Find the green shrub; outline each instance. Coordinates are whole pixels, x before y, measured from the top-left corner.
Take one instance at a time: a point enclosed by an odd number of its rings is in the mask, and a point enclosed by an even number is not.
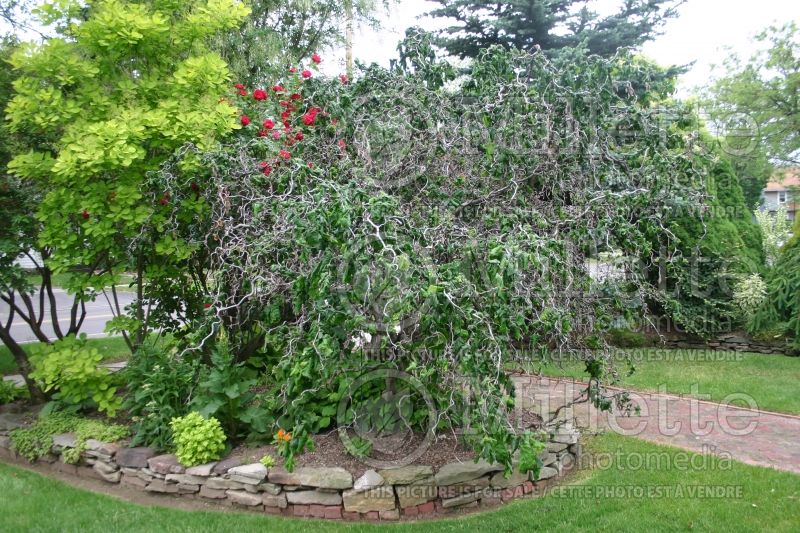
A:
[[[199,363],[179,356],[175,350],[167,351],[144,344],[130,360],[124,372],[127,387],[123,407],[132,417],[133,445],[144,445],[163,450],[171,449],[173,445],[170,421],[174,418],[182,416],[190,411],[189,400],[192,396],[197,378]]]
[[[64,451],[65,462],[76,463],[84,450],[86,440],[93,439],[105,442],[113,442],[121,439],[128,435],[129,431],[127,427],[113,424],[107,424],[99,420],[87,419],[71,414],[63,412],[54,412],[41,417],[30,427],[17,429],[11,432],[10,436],[13,449],[18,453],[30,461],[34,461],[48,453],[53,445],[53,436],[58,434],[72,432],[76,437],[76,447]]]
[[[44,392],[56,390],[53,399],[68,405],[84,407],[93,403],[99,411],[104,412],[110,417],[114,417],[123,400],[116,395],[116,379],[107,368],[99,366],[103,359],[98,349],[86,347],[86,338],[83,334],[80,338],[69,336],[44,348],[42,352],[32,358],[34,370],[30,376],[42,383]]]
[[[621,348],[640,348],[653,346],[653,340],[646,335],[642,333],[624,329],[610,329],[606,336],[608,342],[612,345]]]
[[[218,420],[214,418],[204,419],[198,412],[191,412],[183,417],[173,418],[170,424],[173,432],[173,438],[176,448],[175,454],[182,465],[187,466],[193,466],[218,460],[225,449],[225,435]]]
[[[0,405],[11,403],[19,399],[29,398],[29,393],[27,388],[18,386],[15,382],[0,379]]]

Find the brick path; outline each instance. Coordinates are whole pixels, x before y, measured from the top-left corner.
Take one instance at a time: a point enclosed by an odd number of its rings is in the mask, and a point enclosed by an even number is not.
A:
[[[743,408],[666,394],[631,392],[631,398],[641,409],[640,416],[633,415],[627,417],[619,413],[602,413],[587,404],[575,405],[567,416],[573,416],[579,426],[593,430],[606,429],[657,443],[669,445],[700,453],[711,453],[749,464],[769,467],[800,474],[800,416],[787,415]],[[539,412],[552,412],[569,399],[578,397],[585,386],[581,383],[535,376],[514,376],[519,397],[529,406],[533,405]]]

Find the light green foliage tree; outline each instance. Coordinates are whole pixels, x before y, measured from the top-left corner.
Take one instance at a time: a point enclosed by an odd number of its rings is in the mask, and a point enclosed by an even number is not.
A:
[[[759,210],[754,213],[762,234],[762,240],[766,263],[770,266],[774,265],[779,255],[781,247],[791,238],[792,234],[791,225],[785,208],[781,205],[773,215],[766,211]]]
[[[739,146],[743,158],[752,157],[761,145],[770,159],[785,164],[800,164],[800,32],[796,23],[790,22],[780,27],[772,26],[756,37],[756,45],[760,48],[748,61],[734,54],[723,64],[727,75],[715,81],[707,91],[707,97],[710,102],[705,106],[712,117],[734,130],[748,129],[746,143],[753,141],[751,148],[746,151],[747,145]]]
[[[54,27],[58,36],[39,44],[23,45],[10,61],[20,74],[14,83],[15,94],[7,109],[10,130],[21,140],[22,148],[8,166],[18,177],[33,180],[47,192],[37,210],[43,226],[38,240],[55,251],[49,262],[56,273],[80,266],[83,272],[73,277],[68,289],[92,297],[89,288],[113,285],[122,271],[136,272],[137,299],[132,318],[115,324],[124,331],[137,332],[129,342],[134,347],[142,342],[149,321],[143,288],[147,280],[177,274],[158,263],[161,257],[167,265],[186,256],[169,233],[162,233],[156,225],[144,229],[142,224],[170,202],[166,195],[149,200],[140,188],[145,176],[185,142],[206,146],[236,126],[236,110],[223,97],[230,83],[228,68],[220,56],[205,45],[218,32],[236,30],[249,10],[238,0],[158,0],[139,2],[100,0],[85,6],[72,0],[59,0],[36,9],[41,24]]]
[[[243,26],[238,31],[221,34],[214,43],[235,74],[238,82],[253,85],[261,84],[276,74],[276,68],[283,69],[295,65],[312,54],[333,45],[341,45],[344,40],[344,29],[351,16],[350,24],[376,27],[378,22],[375,16],[379,9],[388,7],[389,0],[348,0],[344,1],[326,0],[254,0],[250,3],[251,13]]]

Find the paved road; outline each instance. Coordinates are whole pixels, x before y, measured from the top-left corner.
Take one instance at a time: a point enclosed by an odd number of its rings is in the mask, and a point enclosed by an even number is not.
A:
[[[101,337],[109,335],[103,331],[107,321],[115,316],[105,297],[101,293],[95,301],[86,303],[87,315],[80,332],[86,333],[88,337]],[[59,324],[63,327],[67,327],[69,323],[69,313],[72,303],[72,299],[63,289],[54,289],[54,293],[59,320]],[[29,328],[19,317],[15,317],[11,330],[13,337],[19,342],[33,342],[37,340]],[[45,319],[41,328],[52,338],[53,333],[52,322],[50,318],[49,304],[46,298],[45,309]],[[118,292],[120,307],[123,308],[134,300],[134,294],[129,292]],[[9,313],[9,306],[4,302],[0,302],[0,320],[7,320]],[[34,300],[38,305],[38,292]]]

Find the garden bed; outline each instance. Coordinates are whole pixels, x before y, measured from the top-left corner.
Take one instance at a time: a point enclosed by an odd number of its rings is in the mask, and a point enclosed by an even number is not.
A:
[[[273,514],[334,519],[394,520],[496,506],[512,499],[534,495],[557,480],[575,464],[580,451],[577,430],[567,424],[550,429],[548,446],[540,455],[542,465],[537,476],[515,472],[507,477],[501,465],[472,460],[473,455],[459,446],[454,436],[439,438],[415,464],[383,469],[370,469],[347,454],[334,432],[318,437],[316,451],[298,457],[298,465],[291,473],[280,467],[267,467],[253,459],[269,449],[238,449],[222,460],[189,468],[180,465],[175,456],[144,447],[127,448],[118,443],[108,443],[88,439],[76,465],[65,462],[65,451],[76,446],[75,435],[68,433],[54,436],[51,452],[36,462],[55,471],[72,476],[97,478],[108,483],[167,497],[186,498]],[[5,413],[0,418],[0,459],[25,461],[11,449],[9,432],[26,421],[24,415]]]

